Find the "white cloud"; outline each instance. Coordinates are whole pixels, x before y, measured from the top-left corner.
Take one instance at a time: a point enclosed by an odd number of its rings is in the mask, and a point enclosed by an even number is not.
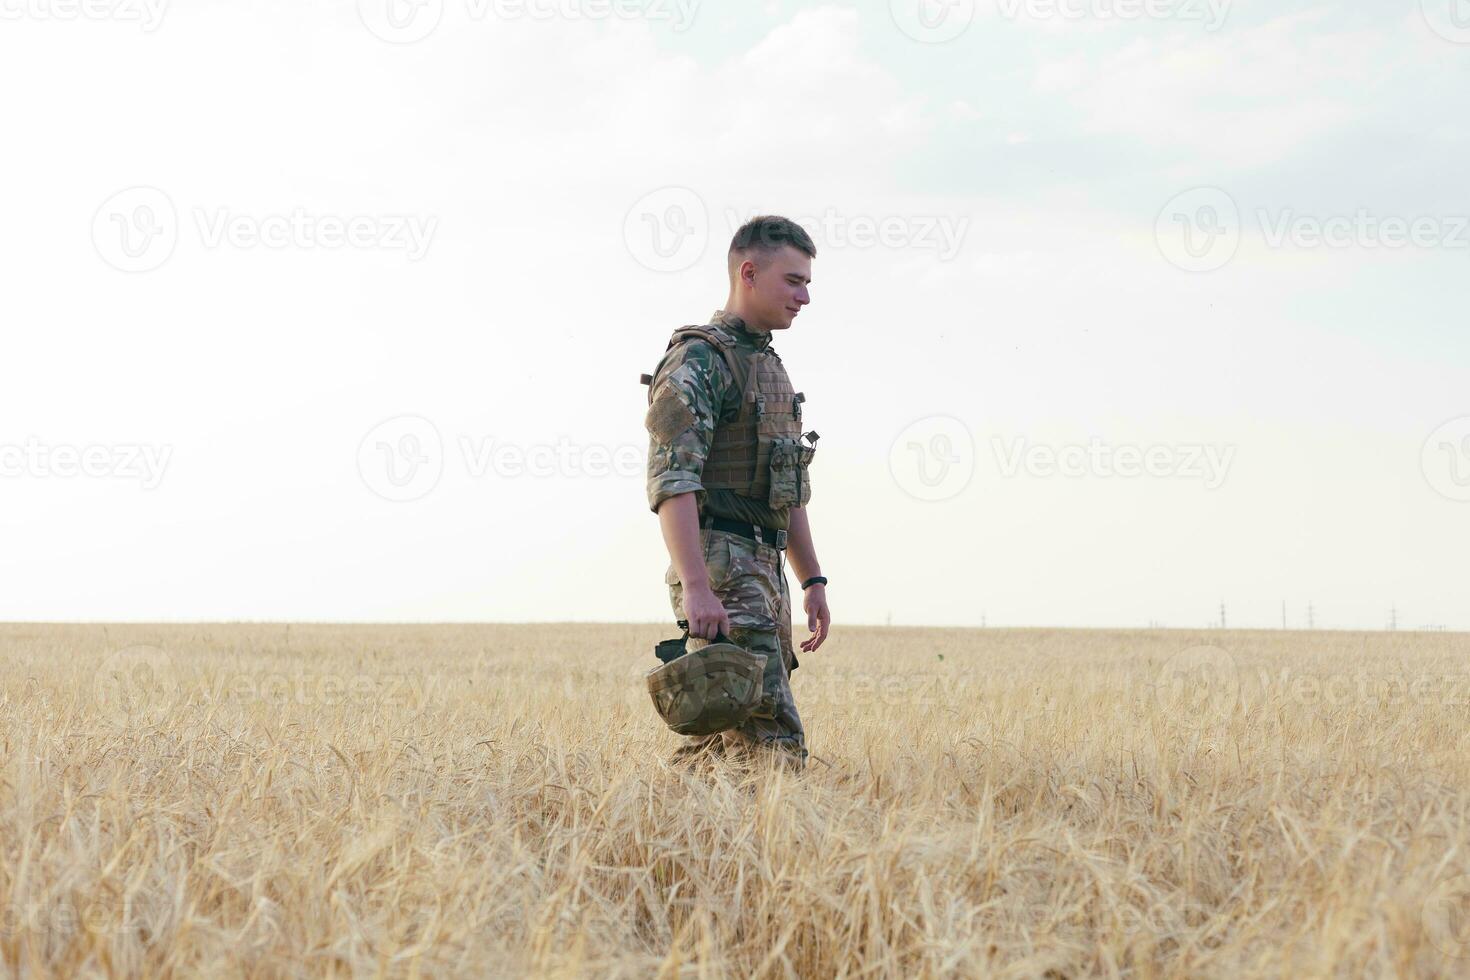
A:
[[[1321,12],[1282,15],[1262,25],[1203,36],[1184,31],[1137,39],[1118,50],[1096,52],[1044,63],[1034,77],[1037,90],[1052,97],[1063,96],[1085,113],[1085,128],[1092,133],[1130,136],[1162,151],[1173,151],[1186,168],[1212,167],[1219,170],[1263,167],[1280,161],[1327,134],[1344,128],[1363,115],[1380,82],[1398,68],[1397,57],[1385,51],[1381,33],[1362,31],[1332,33],[1323,29]]]

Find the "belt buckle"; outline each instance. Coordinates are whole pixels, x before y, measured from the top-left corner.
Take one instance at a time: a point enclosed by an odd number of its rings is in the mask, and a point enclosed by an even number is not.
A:
[[[786,530],[776,530],[776,541],[775,546],[777,550],[786,550],[788,535]]]

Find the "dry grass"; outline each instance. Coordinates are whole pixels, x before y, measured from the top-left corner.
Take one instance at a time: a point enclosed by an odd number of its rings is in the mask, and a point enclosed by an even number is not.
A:
[[[0,957],[6,974],[821,976],[1463,976],[1469,974],[1470,762],[1462,744],[1470,715],[1470,638],[1460,635],[844,629],[798,670],[794,683],[816,760],[805,774],[671,771],[665,761],[679,740],[659,727],[640,682],[663,627],[72,627],[0,626],[0,901]]]

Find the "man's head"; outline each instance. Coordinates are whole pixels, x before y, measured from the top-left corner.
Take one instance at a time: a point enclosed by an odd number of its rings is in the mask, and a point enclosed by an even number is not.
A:
[[[731,290],[726,309],[742,318],[751,329],[759,331],[788,329],[801,308],[810,302],[811,262],[816,256],[816,248],[810,237],[801,226],[783,217],[763,216],[752,219],[739,229],[732,240],[728,256],[728,266]]]

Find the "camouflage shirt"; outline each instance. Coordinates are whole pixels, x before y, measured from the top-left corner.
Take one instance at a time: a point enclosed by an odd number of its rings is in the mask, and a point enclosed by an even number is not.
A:
[[[708,342],[698,339],[685,342],[669,353],[652,384],[654,394],[667,384],[678,396],[688,414],[651,413],[645,422],[650,434],[646,497],[654,512],[665,499],[683,493],[695,492],[701,514],[754,523],[770,528],[788,529],[790,508],[773,509],[767,502],[719,489],[705,491],[700,476],[712,446],[715,426],[731,399],[740,395],[732,390],[734,380],[721,354]],[[765,350],[770,344],[770,334],[749,330],[741,317],[717,309],[710,322],[730,328],[742,350]]]

